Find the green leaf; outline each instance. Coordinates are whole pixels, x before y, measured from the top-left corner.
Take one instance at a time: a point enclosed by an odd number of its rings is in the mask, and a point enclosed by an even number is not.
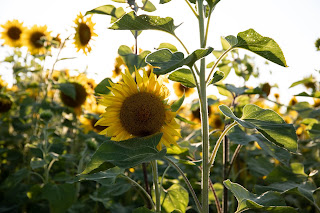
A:
[[[238,33],[236,41],[235,37],[229,36],[227,36],[226,39],[233,48],[242,48],[250,51],[255,53],[268,60],[282,66],[287,67],[286,61],[282,51],[278,44],[272,39],[267,37],[264,37],[259,34],[254,30],[251,29]]]
[[[150,64],[155,67],[154,69],[154,73],[157,74],[165,74],[174,70],[182,66],[183,66],[184,58],[184,54],[181,52],[177,52],[173,53],[168,49],[162,49],[148,55],[146,58],[146,62]]]
[[[118,54],[122,57],[130,72],[131,73],[133,73],[136,69],[138,70],[141,68],[146,66],[147,64],[145,61],[146,56],[151,52],[149,51],[144,51],[138,55],[137,55],[133,53],[131,48],[125,45],[121,45],[118,50]]]
[[[277,192],[286,193],[293,193],[304,197],[312,202],[314,202],[313,194],[316,190],[316,187],[312,184],[308,182],[298,183],[291,182],[289,181],[290,182],[273,183],[267,186],[262,186],[256,185],[255,188],[258,191],[262,193],[268,190],[277,191]]]
[[[180,100],[175,101],[171,106],[171,111],[175,112],[178,111],[181,106],[182,105],[185,98],[185,94],[182,94],[184,95],[180,98],[178,99]]]
[[[42,191],[42,195],[43,199],[49,200],[50,212],[55,213],[65,213],[70,206],[72,205],[75,200],[75,196],[76,192],[75,186],[72,184],[58,184],[48,183],[43,187]]]
[[[313,124],[311,129],[309,130],[308,131],[309,134],[312,139],[315,140],[320,138],[320,124]]]
[[[223,79],[225,75],[224,72],[218,70],[218,71],[215,72],[212,79],[211,80],[209,84],[209,85],[212,84],[216,83]]]
[[[303,165],[297,165],[295,162],[294,164],[290,164],[290,167],[278,166],[274,168],[272,172],[269,173],[265,180],[265,181],[270,183],[275,182],[287,182],[285,181],[300,182],[304,181],[307,179],[308,175],[307,175],[300,169],[304,170],[304,169]]]
[[[159,152],[156,148],[163,134],[161,133],[150,136],[141,138],[134,138],[123,141],[116,142],[111,140],[104,142],[93,155],[85,170],[81,174],[87,174],[98,167],[105,162],[111,163],[122,168],[128,168],[133,167],[141,163],[162,158],[166,154],[166,150],[164,149]]]
[[[184,65],[186,65],[190,67],[191,68],[196,61],[206,56],[212,52],[213,48],[209,47],[208,49],[200,49],[196,50],[186,58],[184,60],[184,54],[181,52],[177,52],[173,53],[168,49],[162,49],[152,53],[147,56],[146,61],[148,63],[155,67],[154,69],[154,73],[157,74],[165,74],[174,70]]]
[[[178,26],[173,25],[173,19],[170,17],[162,18],[158,16],[152,16],[144,15],[136,16],[134,12],[133,11],[124,15],[108,29],[121,30],[158,30],[162,31],[175,35],[174,31]]]
[[[271,191],[269,191],[260,195],[258,195],[251,193],[246,189],[240,185],[236,183],[233,183],[229,180],[227,180],[223,182],[226,187],[233,193],[237,200],[238,201],[238,205],[236,213],[242,212],[247,210],[250,209],[256,209],[264,211],[279,213],[284,213],[297,212],[294,208],[286,206],[285,200],[281,197],[280,193]]]
[[[237,37],[230,35],[228,37],[227,35],[224,39],[228,42],[230,46],[228,47],[233,46],[237,45],[238,41]]]
[[[312,83],[314,83],[314,78],[311,76],[307,78],[302,79],[304,80],[297,81],[291,84],[292,85],[288,88],[291,88],[301,84]]]
[[[316,98],[320,98],[320,91],[315,91],[317,92],[313,92],[312,94],[309,94],[305,92],[300,93],[294,96],[310,97]]]
[[[40,158],[37,158],[33,157],[30,162],[30,165],[33,170],[38,168],[42,168],[47,164],[46,161]]]
[[[180,210],[181,212],[185,212],[189,202],[189,198],[188,191],[183,187],[179,184],[173,184],[172,186],[165,191],[162,191],[161,195],[161,199],[162,207],[165,211],[166,212],[172,212],[175,210]]]
[[[264,151],[269,155],[274,158],[275,158],[285,165],[289,166],[289,162],[291,157],[291,155],[287,150],[276,145],[275,145],[260,135],[259,134],[249,135],[240,129],[240,127],[236,126],[230,130],[228,134],[228,139],[229,137],[230,141],[237,144],[246,145],[250,142],[256,141],[262,149]]]
[[[113,2],[122,3],[127,3],[127,0],[112,0]]]
[[[152,12],[156,10],[156,8],[151,1],[147,0],[142,0],[143,5],[144,5],[141,9],[148,12]]]
[[[245,128],[256,129],[267,139],[277,145],[285,148],[292,152],[296,152],[297,148],[297,137],[294,128],[292,124],[287,124],[277,113],[272,110],[268,109],[263,109],[255,105],[251,104],[247,104],[243,109],[243,115],[241,119],[237,118],[233,113],[228,107],[224,105],[220,105],[219,108],[225,116],[232,118]]]
[[[75,86],[71,83],[60,83],[62,84],[57,84],[53,87],[59,89],[61,92],[70,97],[74,100],[76,99],[76,91]]]
[[[192,121],[190,121],[187,119],[179,115],[176,115],[176,118],[181,121],[192,125],[195,125],[196,123]]]
[[[191,68],[196,61],[210,54],[213,50],[213,48],[211,47],[206,48],[208,49],[198,49],[196,50],[185,59],[184,64],[185,65],[186,65]]]
[[[206,0],[211,10],[221,1],[219,0]]]
[[[196,85],[193,75],[189,69],[181,68],[171,73],[168,78],[169,79],[173,81],[179,82],[186,87],[190,88],[194,88]]]
[[[90,180],[97,181],[106,180],[106,179],[111,183],[115,183],[115,182],[117,178],[118,177],[124,173],[124,169],[122,169],[118,167],[114,167],[105,171],[101,171],[97,173],[89,174],[83,174],[77,175],[77,177],[71,182],[74,182],[86,180]]]
[[[172,0],[160,0],[159,4],[164,4],[170,2]]]
[[[177,48],[173,45],[169,43],[161,43],[157,49],[159,50],[162,49],[169,49],[172,53],[177,52]]]
[[[111,82],[113,81],[109,78],[106,78],[104,79],[96,86],[94,90],[97,95],[102,94],[107,94],[111,91],[106,87],[111,87],[110,82]]]
[[[123,16],[125,13],[124,9],[122,7],[116,8],[115,6],[111,5],[103,5],[105,6],[101,6],[86,12],[86,14],[84,15],[95,14],[110,15],[112,18],[112,23],[114,22]]]
[[[138,208],[134,210],[133,209],[133,213],[154,213],[154,211],[152,211],[149,209],[145,207],[140,207]]]

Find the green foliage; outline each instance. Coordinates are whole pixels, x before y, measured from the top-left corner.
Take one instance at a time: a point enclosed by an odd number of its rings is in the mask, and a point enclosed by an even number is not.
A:
[[[110,83],[111,82],[113,81],[109,78],[106,78],[104,79],[96,86],[94,90],[97,95],[102,94],[109,94],[110,90],[106,87],[110,87],[111,86]]]
[[[182,68],[170,73],[170,74],[168,78],[173,81],[179,82],[186,87],[191,88],[197,87],[196,86],[195,81],[193,77],[193,75],[190,69]]]

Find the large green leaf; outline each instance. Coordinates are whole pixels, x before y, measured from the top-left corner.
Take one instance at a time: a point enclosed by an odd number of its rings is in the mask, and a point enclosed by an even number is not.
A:
[[[316,191],[316,186],[315,188],[314,184],[307,182],[299,183],[289,182],[291,181],[287,182],[273,183],[267,186],[262,186],[256,185],[255,188],[258,191],[262,193],[269,190],[275,191],[283,193],[292,193],[297,194],[304,197],[314,203],[313,193]]]
[[[200,49],[196,50],[188,56],[189,57],[184,58],[184,54],[181,52],[177,52],[173,53],[168,49],[161,49],[148,55],[145,61],[155,67],[154,69],[154,73],[159,74],[165,74],[174,70],[184,65],[186,65],[190,67],[191,68],[196,61],[206,56],[212,52],[213,48],[209,47],[208,49]]]
[[[262,211],[272,212],[279,213],[291,213],[298,212],[293,208],[288,206],[284,206],[286,205],[285,201],[278,192],[269,191],[260,195],[258,195],[251,193],[246,189],[240,185],[236,183],[233,183],[229,180],[227,180],[223,182],[226,187],[233,193],[236,198],[238,202],[238,205],[236,213],[242,212],[247,210],[250,209],[256,209]]]
[[[87,174],[91,171],[97,168],[105,162],[111,163],[122,168],[128,168],[133,167],[141,163],[146,162],[153,160],[162,158],[166,153],[165,149],[158,151],[156,147],[160,141],[163,133],[159,133],[154,135],[146,137],[140,138],[134,138],[123,141],[116,142],[111,140],[104,142],[93,155],[85,170],[81,174]]]
[[[282,163],[288,166],[290,161],[291,155],[287,150],[276,145],[267,140],[262,136],[258,134],[250,135],[248,135],[237,126],[236,126],[231,130],[230,130],[228,134],[228,139],[229,137],[230,141],[237,144],[246,145],[250,142],[256,141],[262,149],[264,151],[269,155],[274,158],[278,160]]]
[[[91,14],[95,14],[110,15],[112,18],[112,22],[113,22],[122,17],[125,13],[125,12],[122,7],[116,8],[115,6],[111,5],[105,5],[98,7],[89,11],[87,11],[85,15]]]
[[[237,121],[241,125],[246,128],[256,129],[266,138],[277,145],[285,148],[292,152],[296,152],[297,148],[297,137],[294,128],[292,124],[287,124],[277,113],[272,110],[268,109],[263,109],[255,105],[251,104],[247,104],[243,109],[243,115],[241,119],[237,118],[233,113],[228,107],[224,105],[220,105],[219,107],[223,114]]]
[[[113,81],[109,78],[106,78],[104,79],[96,86],[94,90],[96,95],[103,94],[107,94],[111,91],[106,87],[110,87],[111,86],[110,83],[111,82]]]
[[[146,56],[151,52],[149,51],[144,51],[138,55],[134,54],[131,48],[125,45],[121,45],[118,50],[118,54],[122,57],[130,72],[131,73],[133,73],[137,68],[137,70],[141,68],[146,66],[147,64],[145,61]]]
[[[65,213],[67,210],[73,203],[75,199],[76,190],[74,185],[72,184],[58,184],[48,183],[43,187],[42,191],[42,195],[43,199],[45,199],[49,201],[50,211],[52,213]]]
[[[190,69],[182,68],[171,73],[168,78],[173,81],[179,82],[186,87],[190,88],[194,88],[196,85],[193,75]]]
[[[136,15],[133,11],[124,15],[108,29],[121,30],[158,30],[162,31],[175,35],[174,30],[179,26],[175,26],[171,17],[162,18],[158,16],[152,16],[144,15],[136,16]]]
[[[290,167],[285,167],[281,165],[279,165],[272,170],[264,180],[268,183],[279,182],[302,182],[307,180],[308,176],[304,171],[304,167],[303,164],[299,163],[292,163],[291,162]]]
[[[182,212],[186,212],[186,208],[187,208],[189,202],[189,198],[188,191],[183,187],[179,184],[173,184],[171,187],[164,191],[165,190],[162,190],[161,195],[161,201],[162,207],[165,212],[173,212],[174,210],[178,210]]]
[[[282,51],[278,44],[272,39],[267,37],[262,36],[254,30],[250,29],[245,31],[238,33],[237,38],[233,36],[227,36],[225,39],[229,42],[233,49],[234,48],[242,48],[250,51],[255,53],[268,60],[282,66],[287,67],[286,61]]]

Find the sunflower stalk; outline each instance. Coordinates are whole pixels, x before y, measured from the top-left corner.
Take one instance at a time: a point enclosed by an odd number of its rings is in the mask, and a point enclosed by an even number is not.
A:
[[[160,200],[161,192],[159,186],[158,175],[158,171],[157,164],[156,160],[152,160],[154,161],[151,161],[151,163],[153,175],[154,188],[156,204],[156,213],[160,213],[161,211],[161,198]]]

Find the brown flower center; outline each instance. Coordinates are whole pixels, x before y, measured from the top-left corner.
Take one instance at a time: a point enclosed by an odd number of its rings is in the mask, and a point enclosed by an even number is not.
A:
[[[192,111],[192,113],[193,117],[201,120],[200,108],[199,108],[196,110]],[[211,112],[211,107],[208,106],[208,116],[210,116]]]
[[[85,89],[81,84],[74,82],[70,83],[73,84],[75,89],[76,94],[75,99],[74,99],[68,95],[62,92],[60,94],[61,99],[63,103],[67,106],[72,107],[78,107],[82,105],[86,100],[86,98],[87,94]]]
[[[80,43],[83,45],[87,45],[91,38],[91,31],[89,27],[84,23],[80,23],[79,26],[79,35]]]
[[[41,32],[36,32],[32,33],[30,40],[31,40],[33,46],[37,48],[40,48],[44,46],[43,42],[41,42],[41,37],[45,36],[45,34]]]
[[[144,92],[140,92],[129,97],[125,99],[121,108],[120,113],[120,120],[122,125],[125,129],[127,131],[131,134],[135,136],[139,136],[141,137],[151,135],[159,131],[163,125],[165,121],[165,108],[163,103],[160,98],[151,93]]]
[[[20,29],[21,28],[15,27],[10,27],[7,32],[8,36],[13,40],[19,40],[20,38],[20,36],[22,32]]]

